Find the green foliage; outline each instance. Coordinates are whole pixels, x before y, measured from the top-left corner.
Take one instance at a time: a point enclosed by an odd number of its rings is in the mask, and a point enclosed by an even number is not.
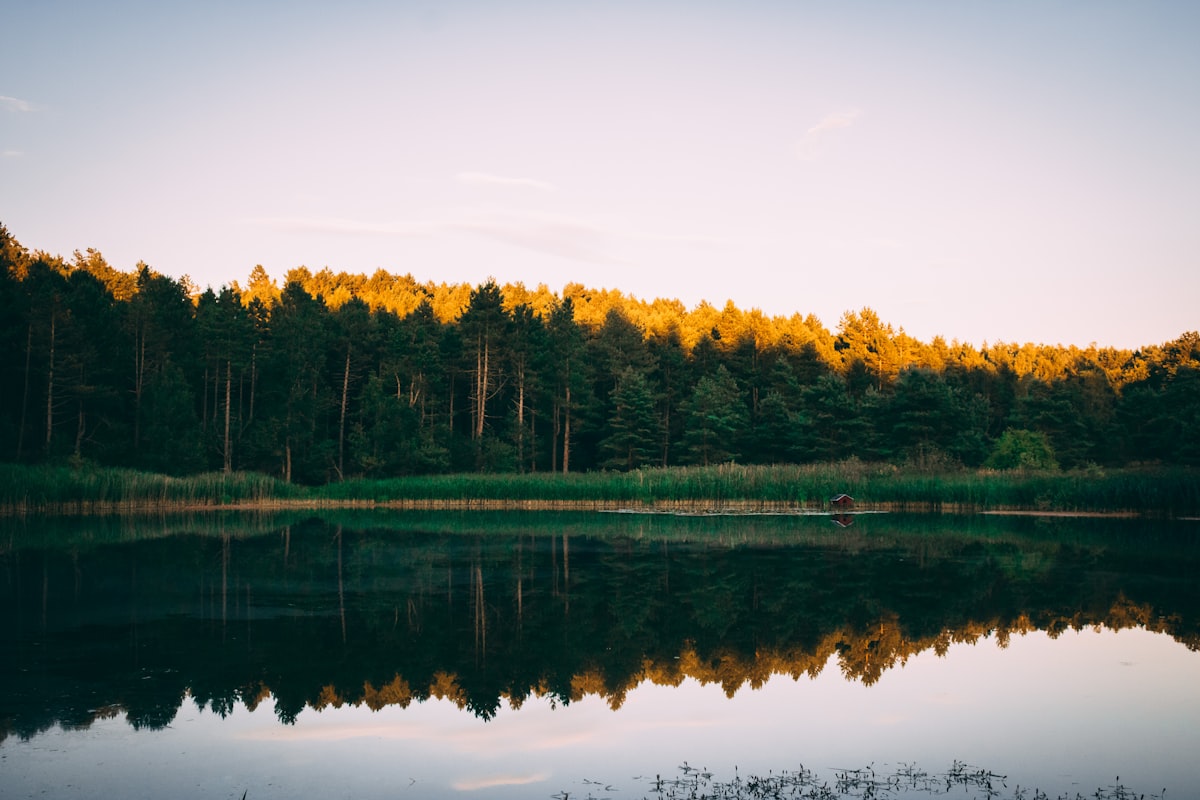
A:
[[[24,463],[80,462],[181,474],[210,470],[261,472],[300,484],[458,472],[575,472],[677,465],[821,463],[857,458],[928,472],[982,465],[1008,428],[1041,434],[1062,466],[1200,465],[1200,333],[1136,351],[997,344],[979,349],[955,342],[919,343],[866,308],[843,316],[835,336],[812,317],[775,317],[702,303],[690,311],[674,300],[643,301],[570,283],[558,297],[544,287],[426,284],[380,271],[370,277],[296,268],[279,291],[260,267],[253,271],[244,292],[237,284],[201,292],[141,265],[129,275],[113,268],[93,249],[68,261],[39,253],[33,258],[0,226],[0,370],[0,460]]]
[[[659,436],[653,396],[645,376],[631,365],[621,373],[612,395],[613,412],[608,425],[609,434],[601,447],[608,457],[603,466],[624,470],[635,469],[649,464],[653,461]]]
[[[996,443],[986,462],[986,466],[992,469],[1006,470],[1019,469],[1044,470],[1057,470],[1058,466],[1053,450],[1045,434],[1037,431],[1010,428],[1005,431]]]
[[[681,409],[687,422],[683,442],[690,462],[704,466],[735,460],[739,455],[736,439],[746,425],[747,414],[738,385],[722,363],[712,377],[705,376],[698,381],[692,395]]]
[[[732,465],[636,469],[628,472],[424,474],[384,479],[359,478],[312,487],[297,486],[263,474],[210,472],[182,478],[85,464],[76,467],[0,465],[0,509],[28,511],[115,510],[138,507],[211,506],[233,503],[357,504],[430,503],[460,507],[541,507],[699,509],[782,510],[825,507],[829,497],[844,491],[856,498],[862,508],[920,509],[1029,509],[1075,511],[1137,511],[1161,514],[1194,514],[1200,511],[1200,472],[1194,468],[1051,471],[974,471],[920,472],[852,459],[836,463],[804,465]],[[497,460],[511,457],[511,448],[496,452]]]

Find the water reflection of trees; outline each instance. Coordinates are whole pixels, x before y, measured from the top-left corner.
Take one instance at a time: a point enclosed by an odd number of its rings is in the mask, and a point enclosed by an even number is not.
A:
[[[1194,582],[1200,551],[1190,529],[1147,524],[1033,526],[1025,521],[981,530],[883,518],[859,521],[852,536],[813,527],[755,534],[749,522],[741,544],[727,536],[601,537],[534,526],[525,534],[395,532],[310,521],[255,535],[217,531],[89,545],[85,536],[54,547],[10,546],[0,554],[4,607],[2,733],[26,736],[55,724],[73,728],[124,711],[134,727],[164,727],[187,700],[225,715],[241,702],[252,709],[271,696],[279,720],[290,723],[304,709],[360,703],[374,709],[439,697],[483,718],[539,695],[563,704],[598,694],[618,709],[628,691],[643,681],[675,686],[686,678],[721,685],[728,695],[776,675],[817,676],[832,660],[846,677],[869,685],[915,654],[993,635],[1003,646],[1013,634],[1101,626],[1117,629],[1137,626],[1171,635],[1194,650],[1200,648],[1200,589]]]

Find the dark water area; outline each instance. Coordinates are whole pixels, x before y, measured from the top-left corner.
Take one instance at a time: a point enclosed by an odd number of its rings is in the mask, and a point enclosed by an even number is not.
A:
[[[588,730],[638,721],[643,697],[690,698],[676,714],[712,704],[703,751],[741,724],[733,716],[791,685],[819,695],[753,712],[761,729],[788,723],[788,703],[803,703],[811,725],[836,729],[838,708],[816,709],[835,694],[919,699],[919,690],[896,691],[907,677],[986,652],[995,664],[1036,643],[1033,671],[1071,659],[1101,641],[1100,655],[1081,655],[1081,685],[1094,658],[1099,672],[1114,664],[1165,664],[1159,651],[1170,655],[1174,712],[1160,719],[1154,700],[1134,702],[1135,725],[1162,729],[1167,742],[1129,742],[1124,773],[1064,746],[1061,763],[1031,770],[1029,781],[1061,773],[1085,795],[1123,774],[1142,776],[1146,793],[1170,787],[1170,797],[1200,796],[1200,771],[1183,757],[1170,775],[1137,748],[1171,749],[1199,732],[1200,700],[1200,524],[1184,521],[868,514],[834,520],[821,516],[686,517],[587,513],[343,513],[322,516],[209,515],[192,518],[5,520],[0,530],[0,787],[31,795],[53,779],[86,788],[93,767],[59,761],[58,772],[38,774],[36,748],[52,739],[82,753],[135,734],[166,742],[190,723],[213,748],[250,719],[271,747],[342,714],[369,715],[368,728],[388,718],[390,734],[361,734],[374,743],[402,728],[418,741],[449,723],[473,737],[500,735],[507,724],[535,725],[551,750],[573,754],[521,779],[470,782],[471,758],[458,759],[442,786],[431,773],[415,796],[552,796],[558,789],[585,796],[584,774],[626,779],[627,746],[663,759],[657,771],[672,771],[689,754],[642,744],[633,731],[613,731],[613,747],[570,750],[572,706],[603,709]],[[953,738],[896,723],[895,739],[844,741],[843,757],[859,756],[855,767],[911,752],[940,762],[969,757],[1022,760],[1000,747],[956,754]],[[1064,692],[1064,705],[1030,726],[1079,735],[1103,701]],[[288,796],[298,789],[285,778],[266,782],[249,767],[244,779],[219,788],[197,778],[197,796]],[[748,763],[762,748],[732,739],[713,753],[727,770]],[[346,775],[347,796],[376,796],[356,770]],[[962,666],[961,677],[930,678],[936,688],[990,668]],[[170,773],[150,782],[152,791],[173,794]],[[391,780],[378,796],[403,794]],[[788,750],[777,757],[803,760],[805,753]],[[970,725],[999,726],[998,720],[972,719]],[[1130,687],[1146,680],[1128,668]],[[61,796],[87,796],[61,785]],[[419,722],[437,710],[442,722]]]

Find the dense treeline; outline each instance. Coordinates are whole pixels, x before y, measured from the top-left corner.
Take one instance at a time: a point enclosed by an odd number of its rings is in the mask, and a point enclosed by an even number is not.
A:
[[[689,311],[677,301],[645,301],[569,283],[558,296],[543,286],[425,284],[379,271],[370,277],[294,268],[280,288],[257,266],[246,283],[201,291],[140,264],[130,273],[115,270],[93,249],[67,259],[27,251],[0,225],[0,459],[21,462],[77,460],[177,474],[214,470],[256,470],[299,483],[459,471],[574,471],[682,464],[815,462],[851,458],[924,466],[1059,466],[1200,462],[1200,334],[1133,351],[1108,348],[917,341],[867,309],[845,314],[833,333],[812,316],[773,317],[703,304]]]

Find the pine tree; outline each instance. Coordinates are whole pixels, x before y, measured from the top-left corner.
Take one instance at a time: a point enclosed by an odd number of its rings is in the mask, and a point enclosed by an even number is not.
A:
[[[687,422],[683,443],[689,460],[694,464],[708,465],[735,460],[740,456],[736,443],[745,430],[748,416],[736,382],[722,363],[713,376],[702,376],[682,410]]]
[[[634,367],[627,367],[620,375],[612,395],[612,413],[607,426],[608,434],[601,444],[601,451],[606,457],[603,464],[606,468],[631,470],[653,462],[658,441],[657,418],[653,395],[645,376]]]

